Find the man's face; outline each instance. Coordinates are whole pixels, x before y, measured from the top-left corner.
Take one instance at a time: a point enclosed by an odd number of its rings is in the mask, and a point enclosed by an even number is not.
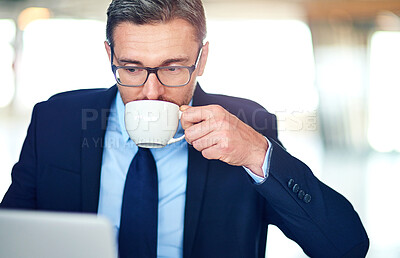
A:
[[[199,44],[195,36],[195,31],[192,25],[181,19],[175,19],[167,23],[151,25],[136,25],[132,23],[126,22],[120,24],[115,28],[113,36],[114,42],[114,64],[118,66],[135,66],[148,67],[171,66],[191,66],[195,63],[199,49]],[[193,73],[190,81],[186,86],[178,87],[166,87],[161,84],[154,73],[150,74],[147,81],[143,86],[137,87],[129,87],[118,85],[118,88],[124,103],[136,100],[151,99],[163,100],[175,103],[180,106],[189,103],[193,95],[196,82],[196,77],[203,74],[208,52],[208,43],[203,46],[202,54],[196,69]],[[110,59],[111,50],[108,44],[105,44]]]

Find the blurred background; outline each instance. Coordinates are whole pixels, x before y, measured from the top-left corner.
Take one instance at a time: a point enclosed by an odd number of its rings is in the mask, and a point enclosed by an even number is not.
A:
[[[350,200],[359,214],[370,238],[371,246],[367,257],[400,257],[400,207],[396,199],[400,177],[400,123],[397,114],[400,109],[400,0],[204,0],[208,23],[209,59],[205,74],[199,80],[205,91],[237,96],[255,100],[277,116],[280,139],[291,154],[307,163],[319,179],[341,193]],[[58,92],[82,88],[111,87],[114,82],[104,47],[106,11],[110,0],[0,0],[0,200],[11,182],[10,172],[19,155],[34,104]],[[298,246],[274,227],[270,227],[267,243],[267,257],[306,257]]]

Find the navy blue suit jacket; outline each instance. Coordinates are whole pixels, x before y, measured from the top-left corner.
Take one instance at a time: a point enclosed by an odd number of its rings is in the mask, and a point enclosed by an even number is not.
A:
[[[185,212],[183,253],[185,258],[192,257],[264,257],[268,224],[273,224],[279,227],[285,235],[298,243],[307,255],[314,257],[364,257],[368,249],[369,241],[360,219],[350,203],[342,196],[318,180],[306,165],[289,154],[281,146],[277,137],[276,118],[259,105],[248,100],[218,95],[207,94],[197,85],[192,104],[198,106],[213,104],[220,105],[270,139],[273,147],[268,180],[261,184],[254,184],[241,166],[237,167],[215,160],[208,160],[202,157],[201,153],[189,146],[189,156]],[[2,202],[0,207],[13,208],[96,213],[98,206],[103,143],[110,106],[118,90],[115,86],[109,89],[80,90],[56,95],[44,102],[37,104],[33,111],[32,118],[19,160],[13,168],[11,185]]]

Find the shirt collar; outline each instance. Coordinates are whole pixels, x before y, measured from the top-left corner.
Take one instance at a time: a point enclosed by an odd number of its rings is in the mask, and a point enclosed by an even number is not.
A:
[[[130,139],[128,132],[126,130],[124,118],[125,114],[125,106],[123,102],[119,91],[117,92],[116,101],[116,110],[120,128],[124,142],[128,142]],[[176,137],[184,134],[184,131],[182,127],[180,121],[179,124],[176,135],[174,136]],[[189,104],[189,106],[192,106],[193,99],[192,99]]]
[[[128,142],[130,138],[129,137],[128,133],[127,133],[124,120],[125,106],[123,102],[119,91],[117,92],[116,101],[116,110],[120,128],[124,142]]]

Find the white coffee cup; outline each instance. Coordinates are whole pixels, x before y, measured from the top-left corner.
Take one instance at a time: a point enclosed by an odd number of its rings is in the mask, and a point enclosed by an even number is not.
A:
[[[177,130],[182,112],[179,110],[179,106],[173,103],[159,100],[135,100],[137,101],[128,102],[125,106],[125,126],[130,138],[134,141],[137,146],[144,148],[162,148],[169,144],[177,142],[185,138],[184,134],[178,138],[173,138]]]

